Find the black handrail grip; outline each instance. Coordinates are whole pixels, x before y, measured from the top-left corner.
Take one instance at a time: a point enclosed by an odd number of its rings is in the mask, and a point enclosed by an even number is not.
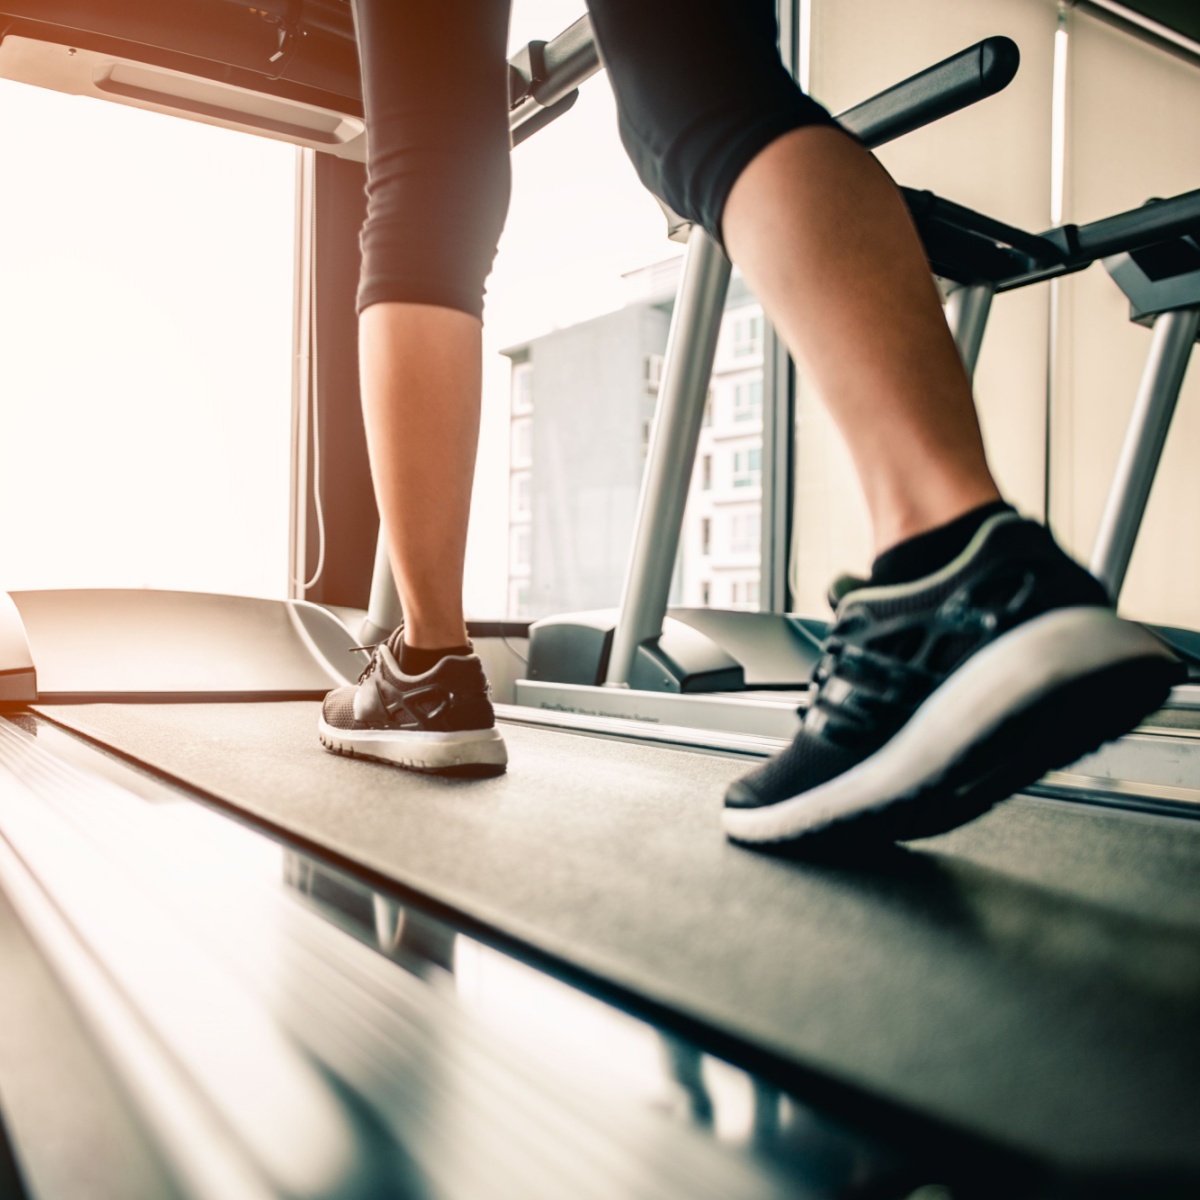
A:
[[[1200,188],[1168,199],[1155,199],[1138,208],[1074,228],[1076,251],[1080,256],[1093,260],[1187,234],[1200,234]]]
[[[870,148],[876,147],[969,106],[1004,89],[1016,75],[1020,62],[1018,45],[1007,37],[994,35],[913,76],[839,115],[838,122]]]
[[[930,218],[943,220],[956,227],[985,237],[1001,245],[1011,247],[1035,262],[1049,264],[1060,261],[1063,256],[1061,246],[1046,236],[1033,234],[946,199],[928,190],[916,190],[902,186],[901,190],[910,211],[917,222]]]

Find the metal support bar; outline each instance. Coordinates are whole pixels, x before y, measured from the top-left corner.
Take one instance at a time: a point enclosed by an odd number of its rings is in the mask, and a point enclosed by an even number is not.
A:
[[[1115,602],[1120,595],[1190,357],[1200,326],[1200,308],[1166,311],[1155,320],[1152,343],[1101,523],[1089,569],[1107,588]]]
[[[357,635],[362,645],[372,645],[388,637],[402,621],[403,612],[388,553],[386,533],[381,523],[378,537],[367,614]]]
[[[946,316],[969,379],[973,379],[994,295],[994,287],[986,282],[957,288],[947,297]]]
[[[667,342],[662,378],[638,512],[632,551],[606,679],[608,686],[628,686],[640,643],[661,635],[678,548],[691,475],[693,469],[731,269],[730,262],[715,241],[697,226],[689,237]]]

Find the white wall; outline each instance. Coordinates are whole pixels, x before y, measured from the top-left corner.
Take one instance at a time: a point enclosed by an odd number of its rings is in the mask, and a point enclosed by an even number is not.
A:
[[[1016,80],[1001,94],[881,149],[879,156],[900,184],[925,188],[1025,228],[1040,230],[1050,225],[1052,77],[1057,5],[1050,0],[813,0],[811,91],[836,112],[983,37],[1002,33],[1018,42],[1023,60]],[[1052,406],[1049,400],[1050,288],[1042,286],[996,298],[977,371],[976,392],[992,465],[1007,495],[1024,511],[1044,516],[1047,424],[1050,429],[1050,520],[1069,547],[1087,557],[1150,335],[1129,323],[1121,293],[1099,267],[1064,283]],[[1200,72],[1083,15],[1070,13],[1067,220],[1082,222],[1141,203],[1149,194],[1168,195],[1200,186]],[[838,572],[867,570],[872,551],[865,513],[848,456],[811,387],[802,381],[797,408],[797,485],[791,570],[797,610],[822,614],[826,585]],[[1200,626],[1200,557],[1190,553],[1200,527],[1200,471],[1189,469],[1189,448],[1198,444],[1200,368],[1195,368],[1185,393],[1128,585],[1127,608],[1138,615]]]
[[[1200,70],[1082,14],[1070,14],[1066,219],[1079,224],[1142,204],[1147,198],[1168,196],[1200,187]],[[1149,345],[1151,332],[1128,321],[1128,303],[1100,264],[1061,283],[1060,360],[1054,377],[1052,440],[1052,521],[1063,542],[1084,559],[1090,554]],[[1127,615],[1164,623],[1200,627],[1200,370],[1194,354],[1120,603]]]

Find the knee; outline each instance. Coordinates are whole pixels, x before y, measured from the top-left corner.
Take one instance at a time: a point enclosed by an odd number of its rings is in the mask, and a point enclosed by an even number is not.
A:
[[[380,301],[399,301],[448,307],[481,317],[486,279],[490,272],[507,212],[511,180],[506,128],[503,138],[472,136],[469,131],[426,140],[420,145],[395,149],[390,153],[372,157],[367,184],[367,214],[361,235],[362,267],[358,297],[358,311]]]
[[[696,6],[674,0],[649,6],[642,0],[592,0],[590,7],[616,98],[621,139],[643,183],[658,198],[720,240],[721,219],[728,195],[741,172],[764,147],[789,130],[808,124],[834,124],[827,111],[803,93],[783,66],[777,50],[774,5],[757,0],[740,0]]]

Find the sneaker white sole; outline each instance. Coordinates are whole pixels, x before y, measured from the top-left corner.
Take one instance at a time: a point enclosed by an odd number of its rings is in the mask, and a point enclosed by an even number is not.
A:
[[[963,824],[1009,794],[1125,732],[1164,701],[1178,670],[1177,660],[1161,642],[1141,626],[1120,619],[1104,608],[1061,609],[1031,620],[997,639],[949,676],[893,738],[871,756],[829,782],[767,807],[723,810],[723,829],[735,841],[750,843],[785,842],[838,825],[855,826],[863,817],[937,793],[941,811],[920,813],[917,821],[893,822],[888,834],[898,838],[924,836]]]
[[[344,730],[330,725],[322,715],[318,722],[318,734],[323,745],[331,752],[395,765],[418,771],[458,774],[496,774],[504,770],[508,760],[505,742],[498,728],[445,732],[382,730]]]

